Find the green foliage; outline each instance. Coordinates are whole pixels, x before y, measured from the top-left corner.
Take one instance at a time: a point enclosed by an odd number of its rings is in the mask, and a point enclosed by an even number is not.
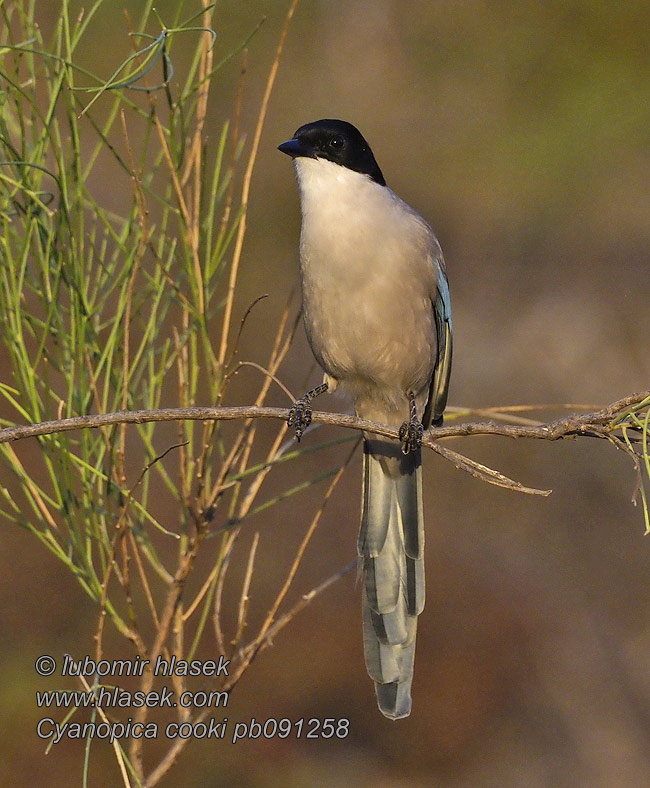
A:
[[[29,422],[93,412],[159,407],[176,387],[179,405],[214,402],[223,395],[224,367],[217,360],[211,340],[211,322],[223,304],[216,296],[241,211],[231,210],[228,190],[239,149],[225,121],[209,166],[201,157],[201,79],[207,79],[200,62],[213,33],[185,23],[166,29],[151,44],[128,57],[108,82],[75,66],[75,51],[101,2],[96,2],[83,18],[71,19],[65,2],[52,42],[45,43],[31,7],[3,3],[2,112],[0,116],[2,256],[0,275],[0,308],[5,318],[5,342],[13,372],[14,386],[3,385],[0,392],[21,418]],[[126,485],[127,435],[122,428],[40,439],[47,480],[39,484],[23,468],[12,446],[3,446],[3,456],[20,480],[28,506],[18,505],[5,489],[6,515],[30,530],[74,570],[86,590],[98,600],[111,550],[111,531],[130,499],[130,517],[147,556],[165,577],[148,536],[147,524],[165,530],[148,509],[149,475],[142,479],[140,499],[134,500]],[[182,31],[192,31],[198,42],[185,83],[174,97],[168,79],[152,87],[139,106],[125,89],[142,86],[157,52],[167,74],[171,75],[170,43]],[[208,469],[218,438],[197,451],[197,440],[203,440],[191,423],[183,426],[184,485],[177,485],[161,462],[154,466],[182,511],[182,530],[188,531],[194,512],[186,505],[198,464]],[[103,205],[97,180],[114,177],[121,170],[133,184],[121,190],[122,206],[118,212]],[[148,462],[157,456],[152,424],[136,429]],[[191,193],[178,180],[192,176],[199,166],[201,182]],[[148,27],[152,2],[146,3],[136,29]],[[91,103],[80,83],[102,84]],[[101,117],[88,111],[101,94]],[[95,142],[88,144],[88,126],[94,130]],[[236,149],[227,163],[228,145]],[[67,536],[56,533],[63,523]],[[128,453],[139,456],[129,443]]]
[[[172,23],[164,25],[148,0],[125,42],[122,61],[108,79],[76,64],[78,49],[104,0],[97,0],[82,14],[74,16],[65,0],[51,40],[45,41],[35,18],[35,0],[0,0],[0,310],[5,322],[2,338],[12,382],[0,382],[3,426],[93,413],[220,404],[241,364],[236,362],[239,333],[231,326],[249,183],[256,150],[254,142],[243,174],[240,200],[236,196],[235,180],[243,148],[237,122],[224,120],[208,151],[204,134],[210,86],[222,67],[241,47],[215,65],[213,58],[212,3],[183,19],[183,2],[176,5]],[[1,444],[0,455],[9,473],[1,488],[2,515],[30,532],[67,566],[99,609],[95,656],[101,658],[106,617],[141,655],[154,659],[161,652],[193,658],[212,619],[217,650],[234,661],[224,689],[230,689],[269,640],[315,592],[290,609],[279,611],[321,512],[315,516],[259,631],[243,642],[258,536],[249,550],[233,638],[225,639],[220,618],[225,574],[244,519],[331,475],[337,483],[342,467],[258,501],[261,486],[272,467],[300,455],[285,438],[285,425],[278,425],[265,447],[252,420],[228,429],[215,423],[186,421],[173,431],[151,423],[37,437],[38,446]],[[286,308],[274,340],[255,403],[261,406],[289,347],[295,327]],[[124,783],[140,784],[144,777],[140,741],[134,741],[129,758],[115,750]],[[189,597],[180,598],[204,538],[211,535],[211,564]],[[182,77],[174,67],[173,44],[181,34],[196,41]],[[172,764],[178,749],[161,762],[146,784],[154,785]],[[280,46],[267,87],[267,96],[277,69]],[[267,105],[261,104],[257,141]]]

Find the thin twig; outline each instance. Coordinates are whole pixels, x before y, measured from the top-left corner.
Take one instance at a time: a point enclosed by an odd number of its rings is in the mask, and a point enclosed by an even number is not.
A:
[[[244,49],[242,57],[242,63],[237,88],[233,114],[232,137],[233,142],[229,167],[229,178],[227,187],[219,232],[216,247],[220,248],[225,237],[232,209],[235,180],[233,176],[235,170],[239,147],[241,110],[243,98],[244,79],[247,71],[248,50]]]
[[[196,234],[196,228],[179,180],[176,168],[167,141],[164,129],[155,111],[152,115],[158,135],[162,151],[174,189],[182,217],[186,228],[193,264],[193,271],[196,283],[198,300],[198,315],[203,316],[205,312],[205,298],[203,276],[199,253],[199,239]]]
[[[246,232],[247,210],[251,179],[256,159],[269,101],[276,77],[282,52],[284,47],[290,24],[299,0],[293,0],[287,12],[278,42],[274,59],[270,70],[261,104],[248,162],[243,181],[241,197],[241,207],[242,211],[237,233],[230,272],[227,296],[224,311],[220,348],[218,356],[219,363],[222,368],[226,358],[231,319],[236,285],[244,238]]]
[[[147,464],[125,497],[121,510],[120,516],[115,527],[115,534],[113,538],[104,576],[101,587],[100,611],[96,633],[94,637],[96,644],[96,661],[99,661],[102,650],[102,640],[107,610],[108,594],[108,586],[112,573],[117,570],[116,555],[118,544],[123,543],[127,533],[131,533],[131,529],[127,527],[127,515],[134,492],[152,466],[165,457],[169,452],[178,447],[178,445],[169,446],[162,454],[158,455]],[[134,620],[131,620],[132,626],[127,628],[122,627],[123,634],[135,644],[139,654],[144,657],[146,648]],[[127,594],[127,603],[130,599],[130,593],[123,573],[123,577],[119,579]],[[151,599],[152,610],[155,618],[155,609]],[[140,565],[140,575],[144,576]]]
[[[154,641],[148,653],[150,664],[154,664],[158,656],[162,653],[180,601],[186,580],[194,564],[205,530],[197,532],[190,541],[187,552],[181,558],[178,568],[175,573],[172,585],[169,591],[156,633]],[[130,745],[131,762],[140,779],[144,777],[144,766],[142,756],[142,739],[132,738]],[[155,677],[153,671],[144,671],[140,687],[145,696],[152,689]],[[139,708],[134,715],[135,723],[145,724],[149,710],[146,705]]]
[[[225,583],[225,579],[231,556],[234,544],[238,537],[241,526],[237,526],[230,531],[226,536],[219,552],[220,560],[218,566],[218,577],[215,591],[212,618],[213,626],[217,648],[217,653],[222,654],[226,654],[226,649],[224,636],[221,624],[221,605],[223,590]]]
[[[139,546],[130,528],[128,536],[136,562],[138,572],[145,594],[151,615],[152,620],[155,626],[159,626],[159,620],[149,581],[145,572],[140,555]]]
[[[247,623],[246,618],[249,606],[250,600],[249,592],[252,579],[254,565],[259,539],[259,532],[255,532],[250,550],[238,608],[238,620],[236,633],[233,642],[234,649],[237,650]]]
[[[320,521],[329,500],[355,452],[357,447],[356,442],[351,451],[337,472],[324,495],[320,506],[307,529],[297,550],[286,578],[267,614],[266,618],[255,638],[245,649],[238,667],[233,675],[234,679],[243,674],[257,654],[261,646],[265,641],[274,622],[278,610],[290,588],[308,545]]]
[[[130,340],[131,318],[134,287],[140,266],[149,239],[148,218],[149,213],[146,200],[137,171],[135,160],[130,143],[124,110],[122,108],[120,115],[132,179],[135,202],[137,209],[141,232],[138,239],[138,247],[135,254],[127,286],[124,319],[122,382],[123,387],[121,404],[123,409],[127,408],[128,403],[130,372]],[[124,460],[126,452],[126,436],[125,425],[122,425],[117,453],[121,485],[126,486],[126,474],[124,464]]]
[[[55,531],[59,530],[58,526],[37,487],[25,470],[23,465],[12,447],[8,447],[8,453],[9,453],[13,464],[20,472],[20,476],[30,493],[41,515],[46,522],[48,527]],[[40,434],[50,434],[48,433],[37,433]]]
[[[132,784],[128,776],[124,756],[119,741],[116,737],[112,742],[112,744],[125,788],[132,788]],[[110,727],[111,724],[101,705],[97,704],[94,707],[103,721]],[[91,688],[85,677],[79,673],[79,679],[83,686],[85,691],[91,693]]]
[[[265,631],[264,636],[260,639],[256,638],[247,648],[247,657],[250,649],[250,659],[248,665],[256,655],[272,644],[273,639],[278,633],[282,629],[303,609],[317,596],[357,566],[357,560],[355,559],[307,593],[303,595],[293,607],[283,615],[271,626]],[[233,672],[233,684],[240,677],[237,673]]]
[[[229,454],[224,461],[205,503],[205,509],[210,508],[222,490],[224,481],[240,453],[241,448],[252,429],[251,422],[247,421],[242,427],[232,445]],[[287,334],[283,342],[284,329],[289,313],[289,307],[288,302],[281,316],[275,338],[268,366],[269,375],[275,375],[285,357],[292,342],[297,325],[297,321],[295,321],[292,328]],[[270,387],[271,379],[267,377],[263,382],[254,405],[262,407]],[[220,395],[222,397],[225,390],[224,386]]]

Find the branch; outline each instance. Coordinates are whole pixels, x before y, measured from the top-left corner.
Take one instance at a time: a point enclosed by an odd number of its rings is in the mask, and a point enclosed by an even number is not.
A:
[[[51,420],[28,425],[19,425],[0,429],[0,444],[7,443],[27,438],[81,429],[93,429],[118,424],[139,424],[152,422],[183,421],[189,420],[204,421],[214,421],[257,418],[287,419],[288,410],[283,408],[255,406],[235,406],[231,407],[194,407],[123,411]],[[650,390],[623,398],[600,410],[584,414],[574,414],[535,426],[515,424],[505,424],[492,421],[472,422],[431,428],[424,433],[422,445],[434,449],[435,442],[439,439],[472,435],[497,435],[515,438],[532,438],[554,440],[582,434],[605,438],[608,425],[625,411],[632,412],[650,402]],[[359,430],[399,440],[399,429],[390,426],[361,419],[352,415],[315,411],[312,417],[313,422],[327,425]]]
[[[461,469],[485,481],[518,491],[534,494],[548,495],[550,491],[529,488],[440,444],[441,439],[474,435],[496,435],[514,438],[556,440],[579,436],[595,437],[609,440],[618,439],[617,444],[624,448],[626,443],[616,432],[625,418],[650,405],[650,390],[623,398],[602,409],[583,414],[574,414],[538,425],[497,423],[493,421],[474,422],[431,428],[424,433],[422,445],[432,450]],[[216,421],[240,419],[269,418],[287,420],[288,411],[283,408],[252,406],[231,407],[198,407],[123,411],[53,420],[30,425],[8,427],[0,430],[0,444],[40,436],[81,429],[93,429],[118,424],[138,424],[162,421]],[[344,414],[321,412],[313,412],[312,422],[358,430],[399,440],[399,429]]]

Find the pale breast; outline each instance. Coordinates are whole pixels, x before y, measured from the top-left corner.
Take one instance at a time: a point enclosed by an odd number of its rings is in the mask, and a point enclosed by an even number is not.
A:
[[[373,387],[384,390],[384,396],[403,398],[406,391],[420,391],[428,387],[436,356],[436,331],[432,307],[436,284],[434,257],[439,254],[439,248],[431,230],[416,213],[388,189],[357,173],[321,160],[302,160],[298,168],[303,218],[301,237],[301,273],[305,325],[312,349],[321,366],[356,397]]]

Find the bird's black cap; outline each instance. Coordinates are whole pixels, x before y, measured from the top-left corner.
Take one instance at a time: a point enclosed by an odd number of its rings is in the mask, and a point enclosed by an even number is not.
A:
[[[381,185],[385,185],[385,179],[366,140],[355,126],[345,121],[333,119],[322,119],[302,126],[295,132],[292,139],[278,146],[280,151],[292,157],[323,158],[357,172],[368,175],[372,180]]]

